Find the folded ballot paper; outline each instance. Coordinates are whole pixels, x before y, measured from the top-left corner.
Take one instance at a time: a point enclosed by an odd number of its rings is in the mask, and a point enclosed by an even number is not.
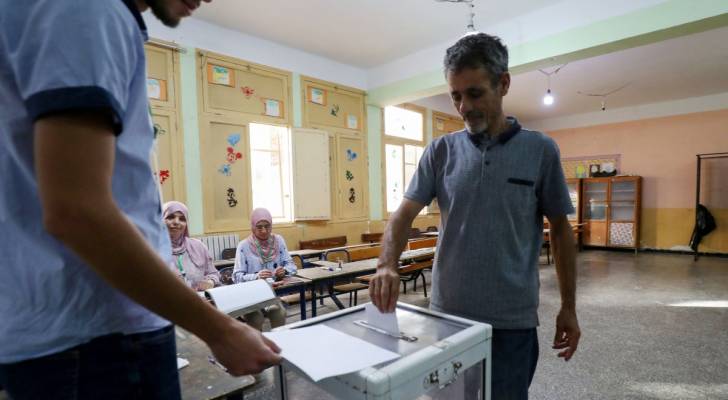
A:
[[[251,311],[273,304],[277,301],[275,293],[269,284],[265,280],[260,279],[237,284],[217,287],[206,291],[219,310],[233,317],[241,316]]]
[[[277,344],[281,349],[281,356],[299,369],[315,382],[330,377],[351,373],[385,362],[397,359],[400,355],[384,349],[365,341],[321,324],[307,327],[271,332],[265,332],[264,335]]]

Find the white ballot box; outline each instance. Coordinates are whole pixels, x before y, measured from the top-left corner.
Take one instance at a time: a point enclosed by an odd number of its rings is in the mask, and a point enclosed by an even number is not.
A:
[[[490,325],[452,316],[399,302],[396,311],[400,334],[391,333],[369,324],[365,315],[365,305],[346,309],[278,328],[276,332],[322,325],[399,355],[396,359],[351,373],[325,378],[315,381],[301,369],[285,358],[286,349],[283,353],[284,360],[274,371],[277,396],[278,400],[327,400],[331,399],[348,400],[429,400],[490,399],[491,343],[492,329]],[[315,337],[305,338],[310,341],[307,351],[315,359],[316,350],[322,352],[321,362],[337,363],[337,344],[333,339],[323,343]],[[349,362],[343,357],[351,357],[351,352],[342,350],[340,362],[343,370]]]

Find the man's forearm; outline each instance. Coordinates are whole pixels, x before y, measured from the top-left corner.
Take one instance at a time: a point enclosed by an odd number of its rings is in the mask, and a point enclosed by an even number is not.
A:
[[[378,267],[397,267],[400,256],[408,242],[408,230],[411,223],[398,213],[394,213],[387,224],[382,241],[382,252],[379,259]]]
[[[575,309],[576,295],[576,287],[575,244],[573,238],[573,232],[568,223],[551,232],[551,240],[554,253],[556,269],[558,279],[562,303],[562,308]]]
[[[215,329],[225,323],[228,317],[217,311],[210,305],[203,301],[176,276],[145,240],[137,229],[121,212],[111,200],[107,205],[76,204],[70,212],[53,212],[45,219],[48,230],[90,265],[92,269],[111,285],[150,310],[190,331],[206,341],[214,340],[216,334]]]

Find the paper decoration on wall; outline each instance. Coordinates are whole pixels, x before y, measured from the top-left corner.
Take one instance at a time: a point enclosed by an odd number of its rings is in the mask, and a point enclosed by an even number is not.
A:
[[[354,188],[350,188],[349,191],[349,196],[348,201],[353,204],[356,200],[356,193]]]
[[[236,134],[232,134],[228,135],[227,140],[230,146],[234,146],[240,141],[241,135],[238,133],[234,133]]]
[[[352,114],[348,114],[347,117],[347,128],[352,129],[358,129],[358,118],[357,116]]]
[[[235,152],[235,151],[233,147],[227,147],[227,153],[226,157],[228,162],[232,164],[233,162],[234,164],[237,160],[242,158],[242,154],[239,152]]]
[[[352,151],[351,149],[347,149],[346,154],[347,160],[350,161],[354,161],[357,157],[357,153]]]
[[[162,127],[160,124],[156,123],[153,124],[154,134],[154,138],[156,139],[159,135],[163,135],[166,134],[166,130],[162,128]]]
[[[231,176],[231,165],[229,164],[223,164],[217,171],[226,176]]]
[[[324,106],[326,105],[326,91],[323,89],[311,87],[309,87],[309,101],[312,103]]]
[[[235,79],[234,71],[226,67],[219,66],[211,64],[208,64],[207,69],[208,74],[207,78],[209,83],[214,84],[229,86],[234,86]]]
[[[436,125],[436,129],[441,131],[445,130],[445,125],[444,127],[445,121],[443,120],[438,118],[437,117],[435,121]]]
[[[346,170],[345,177],[347,181],[350,181],[354,179],[354,177],[350,170]]]
[[[166,80],[163,80],[151,78],[147,78],[147,94],[148,98],[163,101],[167,101],[167,89]]]
[[[280,101],[272,99],[263,99],[264,105],[264,115],[275,117],[282,117],[283,112],[282,111],[282,105]]]
[[[338,113],[340,109],[339,105],[335,104],[334,104],[331,109],[330,114],[335,117],[338,117]]]
[[[227,191],[227,202],[229,207],[231,208],[235,207],[238,203],[237,199],[234,197],[236,196],[233,188],[228,188]]]
[[[171,176],[170,171],[168,170],[160,170],[159,172],[159,176],[160,184],[164,184],[166,180],[168,180]]]
[[[248,87],[250,86],[245,86],[241,88],[241,89],[246,98],[246,99],[250,99],[255,93],[255,89]]]
[[[577,165],[575,173],[576,173],[576,178],[585,178],[587,177],[586,168],[583,164],[578,164],[580,165]]]

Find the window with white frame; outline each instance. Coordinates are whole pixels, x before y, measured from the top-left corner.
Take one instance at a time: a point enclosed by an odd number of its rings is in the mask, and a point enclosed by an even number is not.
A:
[[[253,123],[249,125],[252,198],[253,208],[263,207],[268,209],[271,213],[275,222],[292,222],[291,160],[290,131],[287,127]]]
[[[423,126],[424,112],[413,108],[409,109],[403,107],[391,106],[385,108],[384,116],[385,120],[384,150],[385,170],[385,194],[386,209],[388,213],[394,212],[399,206],[406,190],[416,170],[424,149],[424,131]],[[424,208],[422,213],[427,212]]]

